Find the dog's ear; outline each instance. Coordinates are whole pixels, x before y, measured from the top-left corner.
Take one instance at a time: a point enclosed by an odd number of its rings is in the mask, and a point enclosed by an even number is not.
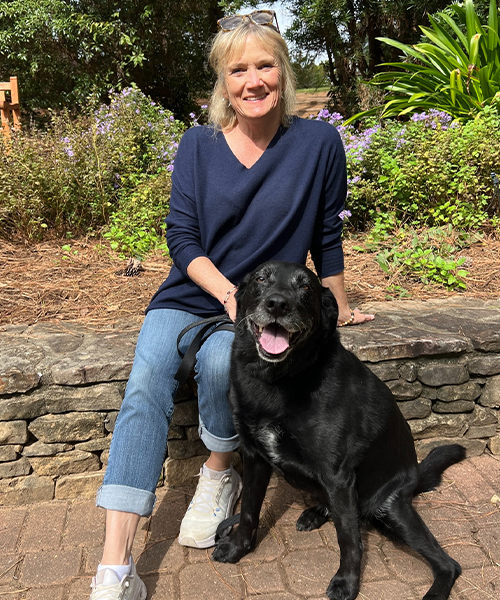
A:
[[[323,287],[321,299],[322,301],[322,313],[321,317],[323,330],[328,333],[333,334],[336,330],[338,318],[338,305],[334,295],[329,288]]]
[[[247,274],[243,280],[237,286],[237,290],[235,294],[235,298],[237,302],[241,300],[243,296],[249,280],[249,274]]]

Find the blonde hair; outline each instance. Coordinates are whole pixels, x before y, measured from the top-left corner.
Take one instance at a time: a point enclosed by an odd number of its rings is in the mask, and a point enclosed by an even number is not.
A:
[[[229,104],[225,96],[226,88],[225,78],[228,64],[234,56],[242,53],[247,39],[251,36],[257,41],[261,43],[262,47],[273,56],[279,68],[282,88],[280,104],[281,123],[288,127],[295,112],[296,85],[295,76],[290,63],[288,48],[285,41],[274,27],[255,24],[246,18],[241,25],[230,31],[219,31],[212,41],[209,56],[210,63],[217,76],[217,78],[210,102],[208,115],[210,123],[214,125],[216,129],[226,130],[235,126],[237,119],[235,111]]]

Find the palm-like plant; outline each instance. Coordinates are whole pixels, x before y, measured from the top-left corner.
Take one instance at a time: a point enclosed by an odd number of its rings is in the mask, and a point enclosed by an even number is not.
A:
[[[500,101],[500,31],[496,0],[490,0],[488,24],[483,26],[475,10],[473,0],[465,0],[463,5],[452,5],[453,18],[445,12],[437,13],[435,17],[429,16],[431,27],[420,27],[428,41],[409,46],[388,38],[378,38],[383,42],[401,50],[407,59],[403,62],[385,63],[380,66],[391,67],[389,71],[379,72],[369,83],[381,87],[388,91],[385,104],[354,116],[348,121],[378,113],[382,107],[382,117],[390,117],[424,111],[431,108],[441,110],[462,121],[471,119],[486,106]]]

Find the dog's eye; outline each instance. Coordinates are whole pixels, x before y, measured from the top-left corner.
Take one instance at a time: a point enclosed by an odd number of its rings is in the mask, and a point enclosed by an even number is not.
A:
[[[300,286],[300,290],[301,289],[305,291],[308,291],[310,288],[311,287],[307,284],[303,284]]]
[[[261,283],[265,282],[265,278],[262,276],[257,276],[255,279],[256,282]]]

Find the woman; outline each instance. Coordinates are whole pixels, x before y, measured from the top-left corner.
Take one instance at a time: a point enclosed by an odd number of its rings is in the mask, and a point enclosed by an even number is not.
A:
[[[137,575],[130,553],[139,518],[151,514],[155,499],[154,492],[162,466],[176,385],[174,375],[180,362],[175,342],[180,331],[201,318],[226,312],[234,321],[236,313],[234,294],[239,280],[261,263],[272,258],[304,263],[309,250],[324,285],[332,290],[339,305],[339,325],[356,324],[374,318],[350,309],[344,289],[340,215],[346,194],[345,157],[338,132],[329,124],[293,118],[294,80],[285,43],[273,23],[273,11],[257,11],[249,15],[222,18],[209,56],[217,78],[209,113],[213,126],[191,128],[180,143],[173,173],[170,213],[167,219],[169,249],[174,264],[169,275],[151,301],[138,340],[133,368],[113,437],[105,480],[98,494],[97,505],[106,508],[106,539],[102,560],[92,584],[91,600],[145,599],[146,588]],[[231,468],[230,457],[238,445],[227,401],[228,373],[232,333],[223,330],[210,336],[197,354],[196,377],[199,398],[200,436],[211,453],[202,469],[196,493],[181,524],[179,542],[184,545],[203,548],[213,545],[217,525],[230,514],[242,488],[239,475]],[[184,337],[186,347],[197,328]]]

